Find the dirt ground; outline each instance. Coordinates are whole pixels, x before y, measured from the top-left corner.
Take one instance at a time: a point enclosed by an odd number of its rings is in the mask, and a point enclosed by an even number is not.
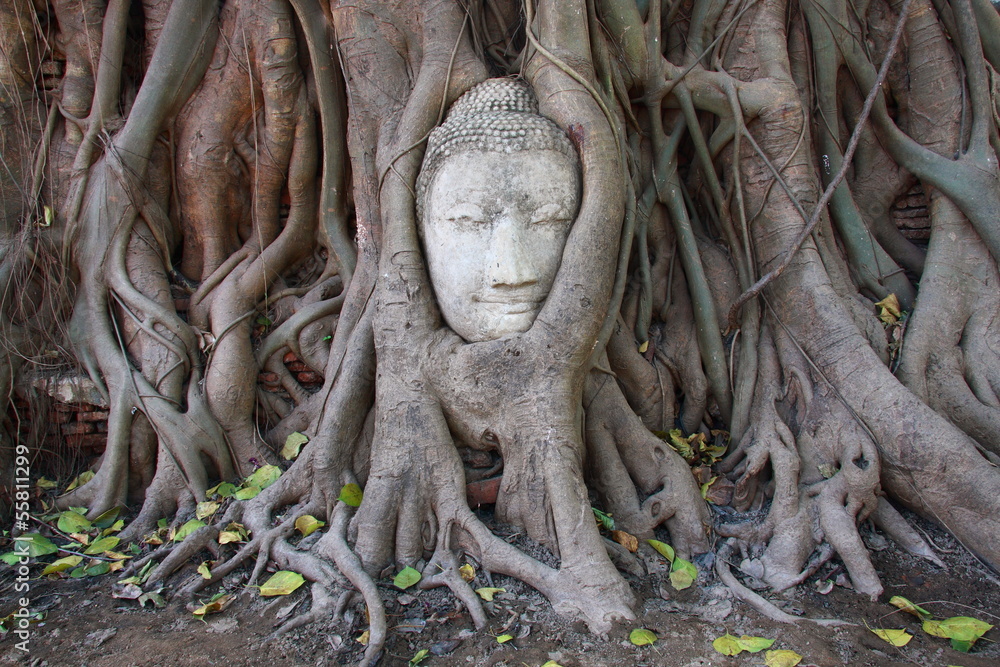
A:
[[[679,593],[671,588],[665,567],[650,557],[647,576],[630,580],[644,599],[638,621],[617,627],[608,637],[598,637],[554,614],[542,596],[520,583],[496,576],[493,585],[507,589],[488,605],[490,628],[475,632],[469,616],[445,590],[411,591],[401,597],[388,580],[383,587],[392,631],[379,665],[406,665],[420,649],[429,650],[423,666],[445,665],[538,667],[551,660],[564,667],[648,665],[678,667],[764,665],[764,653],[726,657],[713,650],[712,640],[728,632],[776,639],[772,649],[792,649],[803,656],[802,665],[938,666],[993,667],[1000,664],[1000,630],[993,628],[966,655],[951,649],[948,640],[925,635],[917,619],[887,604],[892,595],[904,596],[940,618],[969,615],[1000,626],[1000,581],[944,532],[927,523],[919,522],[948,566],[944,570],[907,554],[869,527],[864,531],[886,590],[880,601],[871,601],[837,584],[825,596],[817,583],[837,579],[841,569],[834,560],[803,585],[771,599],[787,611],[813,618],[835,618],[847,624],[828,628],[806,621],[791,626],[770,622],[735,598],[717,579],[705,558],[697,561],[700,575],[696,585]],[[356,640],[366,628],[363,611],[354,610],[347,623],[315,623],[274,638],[274,628],[311,604],[306,586],[286,597],[261,598],[254,588],[245,588],[225,611],[200,621],[175,600],[162,609],[140,608],[136,601],[111,597],[112,574],[96,578],[31,582],[31,610],[45,610],[45,619],[33,627],[27,654],[17,649],[13,632],[0,640],[0,665],[120,667],[133,666],[356,665],[364,648]],[[14,573],[5,565],[0,580],[0,614],[14,611]],[[894,648],[867,628],[904,628],[915,636],[904,648]],[[640,627],[653,631],[659,639],[651,646],[635,647],[628,640],[630,630]],[[506,634],[515,638],[502,644],[496,638]]]

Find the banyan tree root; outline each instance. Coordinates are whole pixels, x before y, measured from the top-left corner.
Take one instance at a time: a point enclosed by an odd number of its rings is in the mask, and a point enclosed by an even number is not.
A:
[[[122,537],[139,540],[163,518],[186,522],[217,482],[236,480],[269,463],[290,433],[304,432],[310,442],[277,482],[250,500],[230,503],[209,525],[138,560],[133,571],[155,561],[149,581],[190,596],[253,561],[252,582],[272,560],[311,581],[313,606],[278,632],[365,602],[370,620],[366,664],[375,661],[388,632],[378,578],[402,566],[422,567],[422,586],[449,588],[481,628],[489,619],[458,569],[466,554],[484,571],[520,578],[598,632],[635,615],[636,597],[624,580],[593,517],[596,504],[637,538],[666,537],[684,558],[712,549],[712,531],[727,538],[717,574],[764,614],[787,620],[741,588],[724,562],[737,547],[776,591],[804,582],[829,558],[841,558],[857,591],[873,597],[883,590],[857,530],[869,518],[910,552],[941,562],[883,495],[940,522],[989,564],[1000,564],[998,444],[997,269],[998,129],[996,16],[983,0],[843,2],[573,2],[399,3],[261,0],[110,3],[53,3],[46,23],[61,36],[59,101],[25,127],[46,127],[25,193],[34,218],[17,219],[23,243],[5,248],[0,275],[41,283],[49,307],[31,312],[6,295],[0,305],[17,327],[4,363],[37,353],[27,332],[53,328],[45,316],[67,324],[74,357],[109,400],[108,444],[91,481],[58,501],[97,514],[127,503],[139,510]],[[550,290],[530,329],[472,343],[445,326],[417,230],[418,177],[428,136],[463,92],[496,74],[521,76],[580,159],[580,205]],[[503,462],[495,515],[549,550],[545,564],[501,539],[468,508],[460,447],[483,451]],[[717,527],[686,462],[655,431],[733,439],[713,473],[733,484],[732,512]],[[931,237],[926,253],[894,232],[889,208],[918,181],[928,196]],[[32,91],[10,73],[30,70],[21,60],[0,60],[4,90]],[[289,353],[323,379],[305,387],[282,363]],[[300,540],[294,522],[307,514],[329,525],[321,535]],[[880,323],[876,306],[892,293],[908,316]],[[245,526],[246,543],[220,546],[218,536],[234,522]],[[183,573],[206,550],[215,561],[208,579]],[[0,48],[4,55],[46,48],[39,36]],[[357,510],[338,499],[346,483],[364,487]],[[38,277],[65,258],[65,285]],[[261,371],[277,375],[266,393],[257,386]],[[141,19],[143,44],[126,38]]]

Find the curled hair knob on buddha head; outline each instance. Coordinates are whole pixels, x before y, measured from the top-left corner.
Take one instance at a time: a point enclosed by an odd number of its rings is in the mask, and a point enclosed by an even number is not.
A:
[[[538,150],[552,150],[562,153],[575,162],[578,156],[566,134],[554,122],[538,114],[537,102],[531,89],[522,79],[497,78],[487,80],[475,86],[460,97],[452,106],[444,123],[431,132],[417,183],[417,217],[421,218],[427,189],[439,167],[448,157],[461,152],[492,152],[507,153]]]

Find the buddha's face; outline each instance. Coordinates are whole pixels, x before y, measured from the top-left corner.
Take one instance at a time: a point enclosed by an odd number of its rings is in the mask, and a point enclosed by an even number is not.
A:
[[[529,330],[552,286],[561,261],[564,245],[579,204],[579,172],[573,160],[556,150],[508,152],[461,152],[444,160],[430,184],[425,196],[421,228],[431,280],[444,320],[459,336],[473,343]]]

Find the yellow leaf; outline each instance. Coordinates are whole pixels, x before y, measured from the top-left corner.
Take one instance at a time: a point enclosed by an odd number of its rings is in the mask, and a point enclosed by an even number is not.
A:
[[[66,556],[68,557],[61,558],[47,565],[42,572],[42,576],[61,572],[63,571],[77,566],[82,560],[82,556]]]
[[[370,638],[370,633],[367,629],[358,637],[357,637],[356,641],[364,646],[368,645]]]
[[[200,520],[209,517],[219,509],[220,503],[213,501],[206,501],[204,502],[198,502],[196,509],[196,517]]]
[[[744,635],[737,640],[740,646],[745,650],[751,653],[757,653],[772,646],[775,640],[761,637]]]
[[[338,497],[339,500],[352,507],[359,507],[363,499],[363,490],[356,484],[350,483],[345,485],[344,485]]]
[[[783,650],[768,650],[765,654],[765,663],[766,667],[796,667],[802,660],[802,656],[793,651],[781,649]]]
[[[297,518],[294,525],[297,530],[304,536],[308,536],[320,528],[326,525],[325,522],[320,521],[310,515],[304,515]]]
[[[902,629],[873,629],[869,628],[872,632],[885,641],[897,647],[901,647],[906,645],[912,639],[912,635]]]
[[[647,352],[649,343],[648,341],[644,341],[638,348],[638,352],[641,354],[645,354]]]
[[[304,579],[302,575],[298,573],[290,571],[278,571],[263,584],[260,588],[260,592],[261,596],[270,596],[287,595],[293,592],[297,589],[304,583]]]
[[[463,580],[467,582],[472,582],[475,578],[476,575],[474,567],[470,564],[466,563],[459,568],[459,572]]]
[[[66,493],[73,490],[78,487],[82,486],[94,478],[95,473],[89,470],[80,474],[80,475],[70,482],[66,489]]]
[[[714,649],[721,654],[728,656],[734,656],[740,654],[744,649],[737,638],[728,633],[715,639],[712,644]]]
[[[36,485],[39,489],[46,490],[52,489],[57,487],[57,483],[51,480],[49,480],[43,476],[37,480]]]
[[[220,545],[222,545],[233,542],[239,542],[243,540],[238,533],[233,531],[223,531],[219,533],[218,541]]]
[[[498,588],[485,587],[476,589],[476,593],[485,601],[493,601],[494,595],[498,593],[507,592],[502,588]]]
[[[188,607],[195,616],[203,617],[207,615],[221,612],[229,605],[233,598],[228,595],[223,595],[213,600],[200,606],[196,606],[192,609]]]
[[[670,545],[650,538],[647,543],[665,558],[672,563],[676,555],[675,554],[674,550]]]
[[[930,613],[910,601],[906,598],[901,596],[893,596],[889,601],[890,604],[923,620],[928,619],[931,615]]]
[[[299,432],[292,432],[286,439],[285,443],[281,452],[281,456],[286,460],[292,460],[296,458],[300,452],[302,447],[309,441],[308,437]]]
[[[630,631],[629,640],[633,645],[638,646],[653,645],[657,640],[656,634],[647,629],[641,628],[637,628]]]
[[[213,577],[212,576],[209,565],[209,561],[205,561],[198,566],[197,571],[204,579],[209,580]]]
[[[563,666],[553,660],[549,660],[540,667],[561,667]]]
[[[879,315],[879,319],[886,324],[894,324],[900,317],[902,312],[898,299],[894,293],[888,295],[885,299],[874,304],[880,309]]]

